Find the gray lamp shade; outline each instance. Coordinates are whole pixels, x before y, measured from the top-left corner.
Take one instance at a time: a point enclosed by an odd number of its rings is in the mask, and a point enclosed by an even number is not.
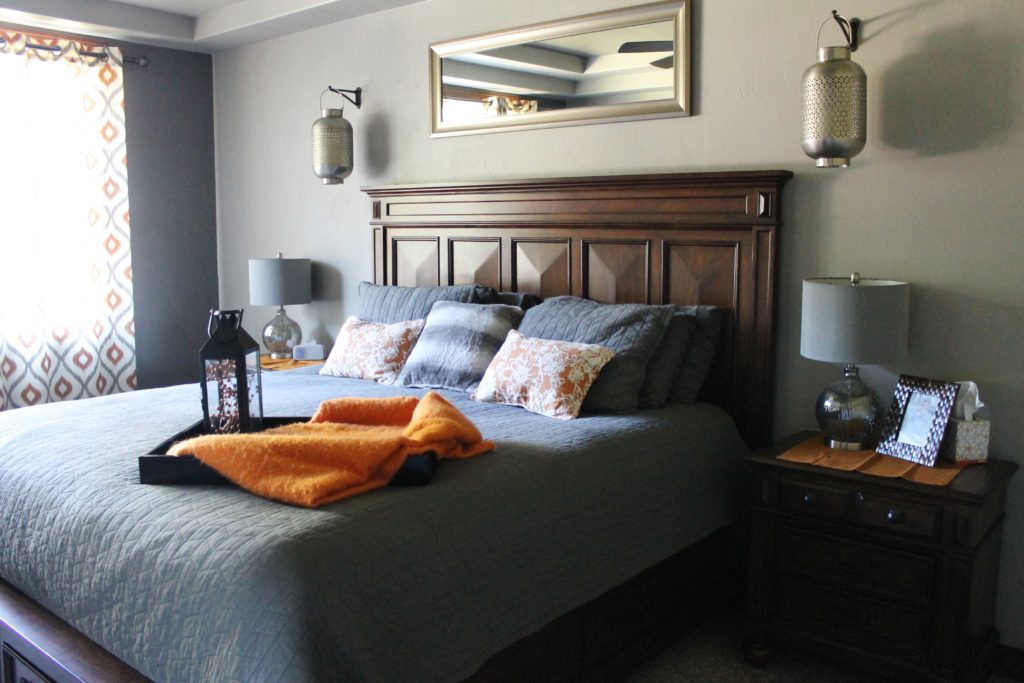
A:
[[[287,259],[280,257],[269,259],[249,259],[249,284],[251,305],[267,305],[280,306],[292,304],[305,304],[311,302],[311,263],[309,259]]]
[[[860,279],[856,275],[855,278],[814,278],[803,281],[802,322],[801,322],[801,355],[814,360],[844,364],[880,364],[899,360],[906,354],[909,321],[909,284],[890,280]],[[851,280],[858,279],[858,284],[853,284]]]

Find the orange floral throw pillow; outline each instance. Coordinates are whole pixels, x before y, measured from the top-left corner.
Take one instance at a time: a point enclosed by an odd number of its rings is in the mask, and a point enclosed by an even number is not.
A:
[[[586,394],[604,366],[614,357],[614,351],[600,345],[559,341],[527,337],[512,329],[488,367],[479,386],[472,396],[475,400],[519,406],[531,412],[561,419],[572,419],[578,416]]]
[[[365,321],[350,315],[343,325],[328,358],[318,374],[372,380],[387,384],[393,384],[405,363],[423,328],[425,320],[413,320],[389,324]]]

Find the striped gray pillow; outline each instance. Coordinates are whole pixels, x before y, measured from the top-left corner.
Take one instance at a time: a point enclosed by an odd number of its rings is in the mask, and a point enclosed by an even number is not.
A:
[[[492,359],[503,343],[509,331],[516,328],[522,319],[523,311],[518,307],[498,304],[482,305],[438,300],[431,308],[422,332],[395,384],[403,386],[424,387],[471,391],[477,387]]]

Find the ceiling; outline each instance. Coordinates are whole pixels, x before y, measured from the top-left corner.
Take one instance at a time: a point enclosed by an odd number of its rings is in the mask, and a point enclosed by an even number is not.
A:
[[[0,21],[60,31],[202,52],[213,52],[260,41],[359,16],[420,2],[425,0],[63,0],[0,0]]]
[[[118,0],[124,4],[139,6],[194,17],[235,4],[241,4],[242,0]]]

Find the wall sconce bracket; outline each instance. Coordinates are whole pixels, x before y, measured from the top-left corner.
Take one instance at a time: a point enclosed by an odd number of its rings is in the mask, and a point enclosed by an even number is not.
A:
[[[850,42],[850,47],[851,51],[856,51],[861,41],[861,37],[860,33],[862,23],[859,18],[853,18],[849,20],[851,33]]]
[[[353,89],[336,88],[328,85],[327,89],[332,92],[341,95],[358,108],[361,108],[361,103],[362,99],[361,94],[362,91],[360,87]]]
[[[851,52],[856,51],[861,41],[860,31],[862,23],[859,18],[855,18],[849,19],[839,14],[837,10],[833,9],[831,18],[837,23],[845,38],[848,46]],[[829,20],[827,19],[819,26],[817,43],[820,48],[820,33]]]

